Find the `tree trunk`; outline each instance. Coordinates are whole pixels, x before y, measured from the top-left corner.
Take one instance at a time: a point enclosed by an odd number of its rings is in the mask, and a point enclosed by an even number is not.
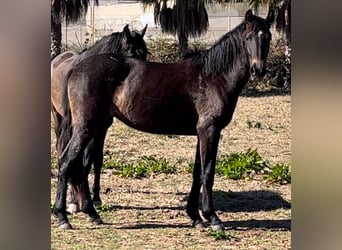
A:
[[[61,48],[62,30],[61,23],[60,21],[52,20],[51,21],[51,60],[55,57],[61,53]]]

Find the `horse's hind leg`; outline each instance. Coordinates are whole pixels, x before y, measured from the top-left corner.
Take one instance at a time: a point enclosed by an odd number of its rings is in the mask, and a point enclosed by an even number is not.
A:
[[[72,137],[59,158],[59,164],[60,164],[57,189],[56,204],[56,210],[60,227],[66,229],[70,229],[71,227],[66,214],[66,201],[67,179],[69,178],[74,188],[79,191],[79,195],[81,196],[82,204],[82,211],[86,213],[91,217],[92,221],[101,222],[101,220],[94,207],[91,198],[87,179],[88,177],[88,169],[83,166],[82,158],[84,150],[91,138],[87,129],[75,127]]]
[[[72,214],[76,213],[81,211],[80,206],[80,202],[82,202],[78,200],[76,196],[79,196],[78,192],[80,192],[72,185],[70,192],[69,206],[68,207],[67,211]],[[87,169],[90,169],[92,161],[93,141],[95,140],[91,140],[85,149],[83,155],[83,167]]]
[[[104,129],[100,131],[98,135],[94,138],[94,155],[93,153],[94,160],[93,158],[94,166],[94,173],[93,194],[93,201],[94,205],[101,205],[102,203],[100,196],[100,179],[101,171],[103,163],[103,153],[104,143],[107,131],[107,130],[111,125],[113,121],[113,117],[109,118],[105,124]]]
[[[101,224],[103,223],[101,219],[97,213],[94,207],[91,197],[89,186],[88,178],[92,162],[93,162],[94,148],[94,138],[92,138],[85,149],[83,155],[82,162],[83,172],[81,184],[80,184],[78,193],[81,205],[81,211],[89,215],[90,217],[90,221],[96,224]]]
[[[59,164],[58,179],[56,196],[55,207],[55,212],[57,215],[59,222],[59,227],[63,228],[64,229],[70,229],[72,228],[68,220],[66,212],[66,195],[67,189],[68,169],[69,165],[66,163],[61,164],[61,161],[59,161]]]
[[[66,229],[71,229],[72,227],[67,217],[66,208],[67,182],[71,175],[71,171],[75,173],[77,169],[77,158],[80,152],[75,151],[74,148],[76,148],[75,144],[77,144],[73,135],[63,151],[59,156],[58,162],[59,166],[58,177],[57,189],[55,207],[55,211],[57,215],[59,222],[59,227]]]
[[[205,227],[204,226],[203,221],[199,213],[199,206],[198,208],[199,201],[199,197],[201,185],[201,164],[200,159],[199,142],[197,143],[196,154],[195,163],[193,173],[193,181],[190,193],[187,204],[186,211],[188,215],[192,220],[193,222],[193,226],[201,228]]]

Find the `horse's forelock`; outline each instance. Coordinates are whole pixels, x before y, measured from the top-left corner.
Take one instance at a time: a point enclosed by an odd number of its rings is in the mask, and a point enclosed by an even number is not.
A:
[[[256,16],[255,15],[253,21],[249,22],[246,22],[246,32],[250,32],[255,31],[257,32],[261,30],[261,31],[265,31],[269,30],[270,26],[267,20],[263,18]]]

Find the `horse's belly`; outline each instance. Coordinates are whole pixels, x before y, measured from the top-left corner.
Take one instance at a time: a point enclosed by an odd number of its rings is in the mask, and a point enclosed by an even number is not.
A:
[[[132,107],[124,111],[120,112],[121,114],[117,117],[129,126],[141,131],[152,133],[163,134],[186,135],[197,135],[196,126],[198,118],[196,113],[191,110],[184,107],[181,109],[177,109],[163,108],[162,104],[161,106],[150,107],[150,109],[147,107]]]
[[[190,135],[196,135],[196,128],[198,117],[193,101],[188,92],[181,83],[168,81],[163,83],[157,79],[149,81],[140,81],[134,78],[126,81],[123,85],[117,87],[113,96],[114,111],[114,115],[128,125],[139,130],[152,133],[165,134]]]

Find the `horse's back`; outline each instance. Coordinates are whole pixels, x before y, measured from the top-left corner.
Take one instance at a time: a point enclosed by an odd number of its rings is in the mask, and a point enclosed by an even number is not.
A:
[[[173,63],[169,63],[147,62],[131,58],[127,58],[125,62],[129,65],[130,73],[127,78],[126,82],[130,82],[133,83],[136,79],[135,86],[138,81],[141,87],[150,86],[156,89],[171,88],[175,89],[176,88],[182,91],[186,88],[194,85],[198,86],[198,77],[200,77],[200,68],[190,62],[190,60],[186,60]]]

